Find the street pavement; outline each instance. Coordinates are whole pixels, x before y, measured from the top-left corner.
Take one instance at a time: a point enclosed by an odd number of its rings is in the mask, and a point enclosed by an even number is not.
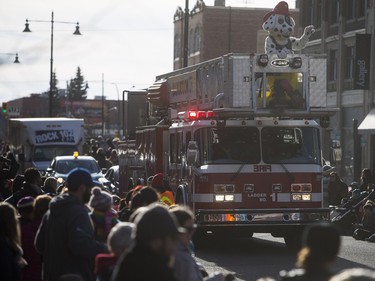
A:
[[[280,271],[284,269],[288,270],[294,267],[296,259],[296,252],[288,249],[284,243],[283,238],[275,238],[268,234],[254,234],[253,238],[219,238],[221,239],[210,238],[196,247],[196,256],[198,261],[205,267],[208,272],[213,272],[217,271],[234,273],[238,280],[255,280],[262,277],[271,277],[277,279]],[[375,243],[371,243],[363,241],[357,241],[349,236],[343,236],[341,250],[333,268],[337,272],[344,269],[358,267],[375,269]]]

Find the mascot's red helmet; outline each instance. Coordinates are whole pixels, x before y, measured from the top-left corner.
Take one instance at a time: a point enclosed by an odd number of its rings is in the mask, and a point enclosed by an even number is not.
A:
[[[289,11],[288,3],[284,1],[282,1],[278,3],[271,12],[268,13],[263,16],[263,22],[264,22],[268,19],[271,14],[292,15],[291,14]]]

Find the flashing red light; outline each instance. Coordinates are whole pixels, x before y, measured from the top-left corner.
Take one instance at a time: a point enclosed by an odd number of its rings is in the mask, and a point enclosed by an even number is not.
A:
[[[204,111],[198,111],[197,117],[199,118],[197,119],[206,119],[207,113]]]
[[[213,118],[216,116],[215,112],[211,111],[208,111],[207,113],[207,117],[208,119]]]
[[[188,114],[188,118],[191,119],[197,119],[197,112],[195,111],[189,111]]]
[[[189,111],[187,112],[182,112],[182,113],[184,117],[182,118],[184,118],[191,121],[192,120],[203,120],[213,118],[217,115],[212,111]]]

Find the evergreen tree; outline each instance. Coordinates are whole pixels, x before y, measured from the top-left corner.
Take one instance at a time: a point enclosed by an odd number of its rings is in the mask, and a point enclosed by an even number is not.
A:
[[[86,99],[87,97],[87,93],[88,83],[84,81],[84,76],[82,75],[80,67],[77,67],[76,77],[70,80],[70,82],[68,86],[68,100],[75,101],[81,101]]]

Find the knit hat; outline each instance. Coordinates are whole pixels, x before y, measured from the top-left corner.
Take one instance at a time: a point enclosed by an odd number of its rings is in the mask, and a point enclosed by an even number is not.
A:
[[[159,174],[154,175],[154,177],[153,177],[151,182],[151,186],[156,189],[162,188],[164,184],[163,179],[163,174],[161,173],[157,173]]]
[[[35,199],[34,198],[30,196],[25,196],[27,197],[22,197],[17,203],[17,209],[22,209],[30,207],[32,207]]]
[[[89,205],[91,207],[95,210],[104,212],[108,210],[112,207],[112,196],[108,193],[104,191],[103,191],[98,187],[94,187],[91,192],[92,194],[90,198]]]

